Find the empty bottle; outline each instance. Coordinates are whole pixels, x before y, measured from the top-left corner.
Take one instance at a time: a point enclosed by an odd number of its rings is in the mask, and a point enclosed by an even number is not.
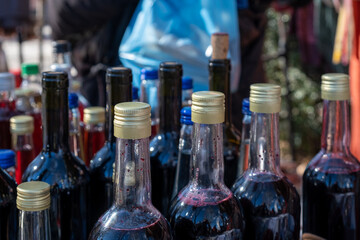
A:
[[[23,63],[21,66],[22,83],[21,84],[20,88],[25,89],[30,89],[36,93],[39,97],[42,90],[41,83],[41,77],[39,73],[39,65],[35,63]]]

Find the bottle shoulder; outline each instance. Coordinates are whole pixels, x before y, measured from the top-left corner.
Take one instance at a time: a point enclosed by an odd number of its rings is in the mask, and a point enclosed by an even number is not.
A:
[[[172,133],[163,133],[156,135],[150,142],[150,157],[153,159],[157,159],[161,161],[163,163],[167,163],[169,159],[172,160],[176,161],[178,156],[179,138],[180,137],[176,134]]]
[[[95,172],[100,170],[104,171],[108,171],[111,170],[111,174],[112,176],[113,163],[115,162],[116,144],[117,143],[112,143],[106,142],[102,148],[97,152],[93,158],[90,163],[90,172]]]

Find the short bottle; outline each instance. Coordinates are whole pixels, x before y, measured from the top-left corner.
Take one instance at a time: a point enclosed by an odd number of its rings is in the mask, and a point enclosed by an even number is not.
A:
[[[0,149],[0,168],[1,168],[5,171],[14,179],[15,179],[15,154],[12,150],[8,149]]]
[[[22,83],[21,84],[20,88],[25,89],[30,89],[39,95],[40,95],[41,91],[42,91],[41,82],[41,77],[39,73],[39,65],[35,63],[23,63],[21,66]]]
[[[306,168],[303,178],[303,231],[304,235],[312,234],[323,239],[333,240],[334,239],[360,239],[360,214],[358,210],[360,206],[360,164],[356,158],[351,154],[350,150],[349,99],[350,101],[349,82],[349,76],[345,74],[330,73],[322,75],[321,90],[321,96],[323,100],[323,117],[321,143],[321,148],[319,152],[310,162]]]
[[[246,98],[242,100],[242,111],[243,115],[242,124],[242,130],[240,150],[240,157],[238,169],[238,176],[236,177],[240,177],[243,172],[248,168],[250,155],[250,138],[251,118],[251,112],[249,106],[249,100],[250,99]]]
[[[183,77],[182,78],[182,105],[183,107],[187,106],[191,106],[191,99],[193,91],[193,80],[191,77],[185,76]]]
[[[178,162],[177,163],[175,179],[172,196],[172,199],[177,196],[180,190],[182,190],[188,183],[190,179],[190,159],[191,155],[192,137],[193,122],[191,120],[191,107],[187,106],[182,108],[181,113],[181,126],[179,144]]]
[[[171,234],[168,222],[152,204],[151,197],[151,180],[149,150],[149,139],[151,132],[150,105],[145,103],[137,102],[128,102],[115,105],[114,133],[116,140],[116,155],[114,185],[114,201],[112,206],[104,214],[95,225],[89,237],[90,240],[100,239],[104,240],[117,239],[171,239]]]
[[[158,132],[159,128],[159,117],[160,119],[159,110],[159,90],[160,82],[158,76],[158,69],[148,68],[143,68],[141,71],[140,101],[143,102],[150,104],[151,108],[152,131],[152,135],[150,136],[154,137]]]
[[[84,109],[84,141],[85,159],[84,159],[86,166],[90,166],[90,161],[100,149],[101,149],[105,142],[105,109],[102,107],[89,107]]]
[[[38,181],[33,181],[20,184],[17,188],[17,207],[19,211],[18,215],[19,217],[18,236],[17,240],[51,240],[50,217],[49,210],[51,201],[50,192],[50,185],[44,182]]]
[[[243,239],[244,221],[242,211],[238,205],[234,196],[224,183],[224,163],[222,150],[223,142],[222,135],[223,129],[222,125],[225,117],[224,98],[224,94],[219,92],[209,91],[197,92],[192,95],[192,114],[191,118],[194,123],[193,128],[193,138],[190,163],[190,180],[173,201],[170,210],[170,222],[173,232],[174,239]]]
[[[84,146],[84,142],[83,141],[84,139],[82,134],[84,129],[83,128],[82,124],[80,121],[80,113],[78,107],[78,97],[76,93],[70,93],[69,96],[69,123],[70,121],[69,130],[69,139],[70,149],[73,154],[77,157],[83,160],[85,160]]]
[[[272,84],[254,84],[250,86],[250,110],[252,113],[250,143],[250,162],[249,167],[235,183],[232,188],[233,193],[244,211],[246,226],[244,235],[244,239],[299,239],[300,235],[300,198],[294,186],[288,180],[282,172],[280,168],[279,126],[279,115],[281,104],[281,90],[280,86]]]

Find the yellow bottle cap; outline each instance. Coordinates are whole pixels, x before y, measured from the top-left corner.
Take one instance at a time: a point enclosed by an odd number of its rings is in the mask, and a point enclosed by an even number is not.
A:
[[[256,84],[252,84],[250,87],[250,96],[249,100],[250,104],[250,111],[254,112],[263,113],[276,113],[280,112],[281,108],[281,89],[279,85],[273,84],[263,83],[260,83]]]
[[[350,98],[349,83],[349,77],[347,74],[337,73],[329,73],[322,75],[321,92],[321,98],[327,100],[334,100],[332,101],[341,100],[349,100]]]
[[[51,203],[50,194],[50,185],[47,183],[39,181],[30,181],[32,182],[27,182],[20,184],[17,188],[17,208],[21,210],[28,211],[39,211],[44,210],[50,207],[50,201]]]
[[[151,108],[149,104],[141,102],[123,102],[125,103],[120,103],[115,106],[114,127],[114,136],[118,138],[127,139],[137,139],[146,138],[151,135]]]
[[[196,92],[192,94],[192,104],[191,109],[192,113],[191,116],[191,120],[196,123],[205,124],[214,124],[223,123],[225,119],[225,96],[223,93],[214,91],[199,91],[201,92]]]
[[[84,109],[84,123],[89,124],[105,123],[105,108],[101,107],[89,107]]]
[[[18,115],[20,116],[15,116],[10,119],[10,129],[11,133],[16,134],[32,134],[34,130],[34,120],[32,116],[22,115]]]

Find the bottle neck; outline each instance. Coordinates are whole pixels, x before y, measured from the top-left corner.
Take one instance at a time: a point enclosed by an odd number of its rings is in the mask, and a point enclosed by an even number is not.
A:
[[[50,226],[49,209],[45,209],[47,210],[37,211],[27,211],[19,210],[19,225],[18,238],[19,240],[40,239],[47,240],[51,239],[50,233],[51,235]]]
[[[114,182],[114,203],[117,207],[130,208],[137,206],[151,205],[151,182],[150,169],[149,146],[149,138],[137,139],[133,140],[117,138],[116,145],[116,156]]]
[[[12,144],[13,148],[15,151],[24,150],[33,150],[33,141],[32,134],[30,133],[26,134],[12,134]]]
[[[223,135],[222,124],[204,124],[194,123],[193,128],[193,137],[191,157],[190,184],[197,188],[216,188],[220,185],[224,185],[224,179],[223,181],[224,173],[223,150]]]
[[[269,172],[274,173],[277,175],[282,175],[280,168],[280,159],[279,136],[279,130],[278,126],[279,122],[279,113],[266,114],[268,113],[258,113],[254,112],[251,117],[251,125],[250,148],[250,162],[249,169],[264,172]]]
[[[322,131],[321,144],[322,148],[327,152],[342,152],[349,153],[350,139],[349,114],[349,100],[337,101],[324,100],[323,105],[323,118]]]
[[[64,52],[66,53],[54,53],[53,56],[53,63],[56,64],[65,64],[69,66],[70,68],[71,64],[71,56],[69,52]]]
[[[69,150],[69,126],[68,97],[68,92],[67,88],[48,88],[44,87],[42,93],[42,118],[43,140],[43,151],[52,151],[56,152],[61,149],[67,151]]]
[[[80,133],[80,113],[78,108],[71,108],[69,112],[70,116],[69,114],[70,126],[70,130],[69,128],[70,133],[76,134]]]

